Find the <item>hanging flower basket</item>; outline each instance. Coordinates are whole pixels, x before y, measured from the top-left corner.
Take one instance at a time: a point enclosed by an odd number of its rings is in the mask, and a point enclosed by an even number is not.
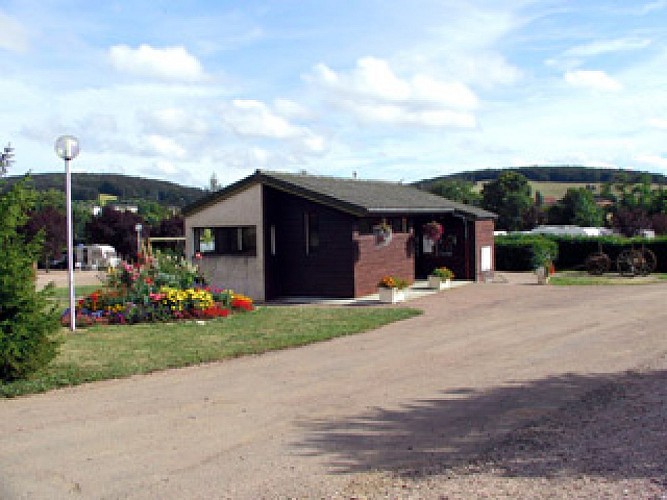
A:
[[[383,222],[375,227],[374,225],[373,231],[374,233],[376,246],[380,246],[379,247],[388,245],[391,241],[393,237],[393,232],[391,227],[387,222]]]
[[[430,240],[435,243],[439,242],[442,237],[444,233],[443,225],[435,221],[433,221],[423,225],[423,232],[424,236]]]

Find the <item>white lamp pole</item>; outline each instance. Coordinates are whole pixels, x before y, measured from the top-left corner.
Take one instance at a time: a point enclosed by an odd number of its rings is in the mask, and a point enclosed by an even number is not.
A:
[[[58,138],[55,144],[55,150],[58,156],[65,161],[66,179],[66,200],[67,222],[67,242],[68,264],[69,301],[70,311],[70,329],[73,333],[76,329],[75,320],[75,302],[74,279],[73,231],[72,209],[71,178],[70,161],[76,157],[79,153],[79,146],[78,139],[72,136],[66,135]]]
[[[137,223],[135,226],[135,230],[137,234],[137,258],[138,260],[141,253],[142,246],[141,235],[143,227],[141,223]]]

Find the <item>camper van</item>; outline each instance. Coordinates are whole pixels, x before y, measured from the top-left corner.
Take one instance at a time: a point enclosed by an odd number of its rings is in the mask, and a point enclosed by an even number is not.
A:
[[[120,261],[113,246],[108,245],[98,244],[92,245],[80,245],[76,247],[75,258],[75,265],[76,269],[89,270],[106,269],[116,267]]]

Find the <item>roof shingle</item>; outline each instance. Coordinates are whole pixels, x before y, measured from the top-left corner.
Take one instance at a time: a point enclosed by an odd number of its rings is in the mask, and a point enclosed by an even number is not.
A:
[[[418,189],[412,186],[384,181],[362,180],[258,170],[255,174],[210,195],[184,209],[185,215],[197,212],[201,208],[211,205],[252,184],[259,183],[322,203],[358,216],[394,213],[438,213],[457,212],[477,218],[496,218],[495,214],[474,206],[458,203]]]

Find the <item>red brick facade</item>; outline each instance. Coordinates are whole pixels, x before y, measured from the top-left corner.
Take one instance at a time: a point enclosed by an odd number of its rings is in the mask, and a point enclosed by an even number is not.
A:
[[[391,242],[385,246],[377,246],[375,235],[360,235],[355,230],[352,237],[356,247],[356,258],[354,266],[354,275],[355,297],[363,296],[377,292],[377,284],[384,275],[392,275],[406,280],[410,283],[414,282],[415,262],[413,247],[412,234],[408,233],[394,233]]]
[[[484,281],[493,277],[493,273],[495,269],[494,229],[495,225],[493,219],[487,219],[483,220],[478,220],[474,222],[475,260],[475,281]],[[481,254],[483,246],[489,246],[491,250],[491,266],[490,270],[486,272],[482,272],[482,259]]]

